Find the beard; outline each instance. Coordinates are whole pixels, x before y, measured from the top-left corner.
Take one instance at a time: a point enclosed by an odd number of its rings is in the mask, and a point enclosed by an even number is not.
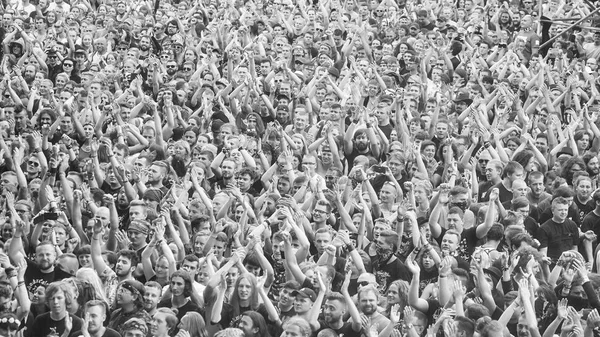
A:
[[[167,74],[171,76],[172,76],[178,71],[175,69],[167,69]]]
[[[148,45],[140,45],[140,50],[145,52],[146,51],[150,50],[150,46]]]
[[[363,151],[367,149],[368,147],[368,143],[364,143],[360,142],[358,143],[356,143],[356,147],[359,151]]]

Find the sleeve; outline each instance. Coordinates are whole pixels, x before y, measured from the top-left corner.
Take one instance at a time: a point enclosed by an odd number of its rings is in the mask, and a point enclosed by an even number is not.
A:
[[[548,241],[549,239],[544,226],[542,226],[537,232],[537,233],[538,234],[536,238],[540,243],[540,247],[538,248],[544,248],[548,247]]]
[[[571,222],[571,232],[573,236],[573,245],[575,246],[579,245],[580,240],[579,237],[579,231],[578,227],[575,223]]]

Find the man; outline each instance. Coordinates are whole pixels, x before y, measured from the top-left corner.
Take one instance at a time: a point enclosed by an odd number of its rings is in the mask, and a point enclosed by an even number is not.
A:
[[[186,313],[192,311],[197,311],[201,308],[189,299],[193,291],[192,280],[189,273],[185,271],[179,270],[174,272],[170,279],[170,289],[171,297],[161,301],[158,306],[160,308],[164,307],[177,309],[177,317],[180,321]]]
[[[168,164],[162,161],[158,161],[153,163],[148,171],[148,180],[147,185],[146,183],[147,188],[153,188],[161,190],[163,193],[167,193],[168,189],[163,185],[163,180],[167,175],[169,171],[169,167]]]
[[[59,281],[49,284],[46,290],[46,304],[50,310],[36,317],[31,332],[31,336],[48,336],[55,332],[59,336],[69,336],[71,331],[77,331],[81,329],[83,323],[80,318],[68,312],[67,307],[71,302],[77,300],[71,296],[72,292],[67,283]],[[70,323],[70,329],[66,323],[67,319]]]
[[[551,197],[551,194],[545,192],[544,179],[544,174],[539,171],[534,171],[529,174],[528,179],[528,185],[530,189],[526,196],[530,203],[530,206],[537,207],[540,202],[546,199]]]
[[[162,295],[162,288],[159,283],[154,281],[150,281],[145,284],[144,289],[145,289],[144,296],[144,309],[148,314],[152,316],[155,314]]]
[[[147,243],[146,241],[150,230],[150,223],[145,220],[132,220],[127,230],[127,236],[130,241],[130,249],[134,251],[138,254],[138,258],[141,259],[141,255],[143,251],[146,247]]]
[[[513,196],[512,191],[512,183],[517,179],[524,179],[524,170],[522,165],[514,161],[510,161],[504,168],[501,178],[502,178],[502,181],[494,186],[499,189],[499,199],[501,203],[503,203],[511,200]],[[489,198],[489,195],[485,194],[484,198]]]
[[[241,192],[245,194],[249,194],[254,197],[258,197],[260,195],[260,191],[257,191],[254,186],[255,180],[256,182],[257,176],[255,169],[245,167],[241,169],[237,172],[237,185]]]
[[[215,186],[218,186],[222,190],[226,189],[229,184],[235,184],[235,173],[236,163],[232,160],[228,159],[224,159],[221,164],[220,171],[220,179],[215,179]],[[219,171],[212,169],[215,174],[215,178],[219,175]]]
[[[499,160],[492,160],[491,156],[488,151],[483,151],[478,159],[478,168],[482,170],[483,175],[481,178],[479,175],[479,169],[478,172],[478,177],[480,182],[478,192],[478,202],[484,202],[488,201],[488,193],[491,188],[501,182],[501,176],[503,168],[503,163]]]
[[[318,327],[317,332],[326,329],[331,329],[336,332],[338,336],[355,337],[361,336],[362,325],[360,321],[356,322],[354,319],[348,323],[343,320],[346,313],[351,313],[352,318],[359,316],[359,312],[347,291],[347,289],[345,289],[345,293],[332,292],[327,294],[323,308],[323,320],[318,320],[317,325]]]
[[[120,332],[127,321],[133,318],[138,318],[145,322],[146,325],[151,324],[152,319],[148,313],[143,308],[143,299],[145,292],[144,285],[135,280],[127,280],[120,283],[118,288],[117,301],[118,308],[112,312],[109,322],[108,327]]]
[[[575,222],[567,218],[569,211],[569,201],[562,197],[555,197],[552,202],[552,218],[544,223],[539,229],[537,238],[540,243],[540,252],[544,257],[548,257],[551,261],[551,269],[562,254],[562,253],[568,250],[576,250],[579,243],[579,230]]]
[[[55,267],[56,257],[56,251],[54,246],[49,242],[44,242],[36,246],[35,253],[35,263],[27,259],[27,269],[24,277],[25,281],[25,285],[31,295],[41,286],[47,287],[50,283],[71,277],[69,274]],[[9,255],[18,266],[26,258],[22,255],[23,247],[22,240],[24,225],[25,224],[18,220],[14,235],[9,247]],[[35,219],[41,219],[40,216]]]
[[[279,299],[277,303],[277,308],[279,312],[279,317],[282,322],[282,326],[288,320],[296,315],[294,308],[294,303],[295,299],[292,294],[300,289],[300,284],[297,282],[292,280],[287,282],[282,285],[279,294]]]
[[[124,323],[120,332],[123,337],[143,337],[147,336],[150,330],[144,320],[137,318],[132,318]]]
[[[104,327],[104,322],[106,319],[106,315],[107,305],[100,300],[90,300],[85,304],[84,311],[85,314],[82,329],[87,328],[88,337],[116,337],[120,336],[118,332],[110,328]],[[83,335],[82,331],[76,331],[72,336],[79,336]]]
[[[383,315],[378,312],[379,294],[378,290],[373,286],[369,285],[361,289],[358,293],[359,308],[360,312],[366,316],[372,326],[377,326],[378,333],[381,333],[389,323],[389,319]]]
[[[379,143],[372,128],[371,123],[367,123],[367,129],[362,129],[356,130],[356,124],[352,123],[346,132],[344,140],[344,151],[348,165],[348,171],[350,172],[354,163],[354,158],[360,155],[369,156],[376,158],[378,158],[380,154],[380,149],[378,145]]]
[[[309,288],[304,288],[292,292],[291,295],[295,297],[294,305],[295,317],[302,318],[309,322],[311,310],[313,307],[317,298],[315,291]]]
[[[391,230],[384,230],[379,235],[375,242],[377,255],[375,260],[373,262],[373,273],[376,277],[380,293],[383,294],[391,283],[396,280],[401,279],[406,281],[410,280],[410,273],[404,264],[396,257],[395,253],[398,247],[398,234]]]

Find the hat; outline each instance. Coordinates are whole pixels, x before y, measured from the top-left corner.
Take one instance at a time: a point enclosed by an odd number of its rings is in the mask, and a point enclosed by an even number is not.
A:
[[[145,289],[144,285],[140,282],[136,280],[126,280],[121,283],[121,287],[130,291],[133,293],[137,293],[143,297],[145,293]]]
[[[75,48],[74,54],[75,52],[75,54],[80,53],[81,53],[85,54],[86,52],[85,48],[84,48],[80,45],[76,45]]]
[[[310,60],[306,58],[296,58],[295,60],[295,64],[307,64],[311,63],[311,60]]]
[[[456,31],[458,28],[456,23],[452,21],[447,21],[445,27],[444,26],[441,30],[440,28],[440,32],[445,32],[450,29],[452,29]]]
[[[139,318],[131,318],[124,323],[121,328],[121,332],[125,333],[123,332],[134,330],[138,330],[143,334],[141,335],[146,335],[148,332],[148,328],[145,321]]]
[[[460,92],[454,101],[456,103],[460,102],[464,102],[468,105],[469,105],[473,102],[468,93],[462,92]]]
[[[394,101],[394,98],[390,95],[385,94],[380,97],[379,102],[390,102],[390,103]]]
[[[291,294],[292,296],[296,296],[296,297],[300,296],[300,298],[308,298],[312,300],[310,301],[315,301],[317,296],[313,289],[305,288],[301,288],[303,289],[293,291]]]
[[[338,69],[334,67],[330,67],[328,70],[329,74],[330,74],[335,77],[339,77],[340,74]]]
[[[143,196],[143,199],[147,199],[146,200],[159,202],[161,201],[163,196],[163,192],[159,189],[155,188],[151,189],[147,189],[144,193]]]
[[[495,284],[501,279],[502,275],[502,273],[499,268],[498,268],[494,266],[490,266],[489,268],[485,268],[483,269],[484,273],[489,274],[492,278]]]
[[[293,280],[289,281],[288,281],[281,286],[281,288],[290,289],[294,289],[292,290],[297,291],[301,286],[297,281]]]
[[[150,225],[148,221],[144,220],[138,220],[140,219],[136,220],[132,220],[128,228],[128,231],[134,231],[147,235],[149,234]]]

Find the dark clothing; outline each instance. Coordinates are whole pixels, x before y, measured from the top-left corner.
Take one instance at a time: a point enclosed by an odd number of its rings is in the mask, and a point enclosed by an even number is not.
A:
[[[476,234],[476,227],[472,227],[464,230],[461,234],[461,238],[458,249],[456,253],[457,262],[459,263],[459,267],[464,269],[469,270],[469,263],[472,255],[480,240]],[[441,246],[442,241],[445,234],[446,234],[447,230],[442,228],[441,235],[436,239],[437,243]],[[461,263],[461,260],[467,264],[465,269],[465,264]]]
[[[41,286],[45,288],[51,283],[57,281],[67,278],[71,277],[71,275],[63,271],[59,268],[55,267],[53,271],[49,273],[44,273],[38,268],[37,264],[27,259],[27,269],[24,276],[26,286],[29,293],[34,293]]]
[[[329,326],[328,326],[326,322],[322,320],[319,320],[319,324],[320,326],[318,330],[314,332],[316,334],[320,331],[326,329],[330,329],[336,332],[337,336],[352,337],[360,337],[362,334],[362,328],[357,331],[355,331],[352,327],[352,322],[345,322],[342,326],[342,327],[338,329],[334,329]]]
[[[590,230],[594,232],[599,238],[600,236],[600,215],[593,211],[589,213],[588,213],[583,220],[581,228],[581,231],[585,233],[586,232]],[[596,242],[593,242],[593,249],[595,250],[598,244],[597,240]]]
[[[595,209],[595,203],[593,199],[590,199],[588,202],[584,203],[580,202],[578,198],[574,196],[574,204],[576,204],[578,208],[579,224],[581,224],[586,215],[591,212]]]
[[[121,335],[116,331],[112,329],[108,328],[107,327],[102,337],[121,337]],[[82,336],[81,330],[80,330],[70,335],[76,337]]]
[[[380,265],[378,261],[373,263],[373,274],[375,275],[379,290],[382,294],[387,291],[388,287],[392,282],[400,279],[405,281],[410,282],[412,276],[405,265],[398,259],[393,255],[392,258],[384,264]]]
[[[64,333],[65,329],[65,318],[58,321],[53,320],[50,316],[50,312],[39,315],[35,320],[30,334],[32,336],[47,336],[50,334],[56,334],[60,336]],[[79,317],[69,314],[72,321],[72,327],[71,331],[77,331],[81,330],[83,322]],[[75,336],[72,332],[69,336]]]
[[[556,223],[552,218],[543,224],[539,229],[537,238],[540,243],[540,248],[548,248],[547,255],[549,257],[553,260],[557,260],[563,252],[571,249],[579,244],[579,231],[577,225],[571,220],[567,219],[562,223]]]
[[[195,303],[190,300],[188,300],[188,302],[184,305],[180,307],[175,308],[176,310],[177,308],[177,315],[176,315],[179,321],[184,317],[187,312],[199,312],[200,314],[200,309]],[[164,307],[169,308],[174,308],[172,303],[171,297],[167,299],[160,302],[159,303],[157,307],[160,308]]]
[[[137,318],[141,319],[146,322],[149,330],[150,326],[153,320],[151,316],[143,309],[135,310],[131,312],[127,313],[123,312],[121,308],[120,308],[112,312],[109,323],[108,327],[117,331],[120,332],[123,325],[127,321],[132,318]]]

